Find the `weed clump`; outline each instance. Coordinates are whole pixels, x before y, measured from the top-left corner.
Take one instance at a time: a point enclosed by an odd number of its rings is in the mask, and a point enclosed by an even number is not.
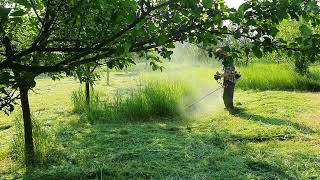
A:
[[[192,90],[186,83],[179,81],[149,81],[143,86],[133,90],[126,94],[118,94],[112,98],[109,97],[102,99],[101,93],[93,93],[91,96],[91,101],[89,105],[86,104],[84,94],[81,90],[73,93],[72,98],[74,106],[74,111],[81,114],[92,123],[96,122],[115,121],[144,121],[153,119],[170,118],[180,116],[182,115],[183,111],[182,105],[185,97],[192,95]]]

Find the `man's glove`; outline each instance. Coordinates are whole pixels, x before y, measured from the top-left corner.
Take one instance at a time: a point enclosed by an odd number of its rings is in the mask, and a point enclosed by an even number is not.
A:
[[[217,80],[221,79],[222,75],[221,73],[217,72],[216,73],[214,76],[214,79]]]
[[[241,73],[236,71],[235,74],[235,78],[236,80],[240,79],[242,75],[241,74]]]

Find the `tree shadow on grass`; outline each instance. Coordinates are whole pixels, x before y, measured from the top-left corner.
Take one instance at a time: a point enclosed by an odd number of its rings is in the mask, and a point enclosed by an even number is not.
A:
[[[248,161],[247,166],[248,164],[249,169],[255,172],[255,174],[261,177],[263,177],[263,179],[277,179],[280,177],[284,179],[295,179],[295,178],[286,173],[278,167],[275,166],[266,162],[256,161]]]
[[[320,134],[320,132],[312,129],[308,127],[302,125],[298,123],[283,119],[270,117],[267,117],[259,115],[253,114],[249,112],[244,109],[239,109],[237,113],[234,114],[235,116],[243,118],[248,120],[260,122],[265,124],[276,125],[281,125],[290,126],[294,128],[300,132],[306,134]]]

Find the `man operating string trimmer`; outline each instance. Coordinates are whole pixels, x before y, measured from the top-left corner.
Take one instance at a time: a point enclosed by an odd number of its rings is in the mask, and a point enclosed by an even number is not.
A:
[[[236,112],[233,104],[233,100],[235,85],[237,80],[240,79],[241,75],[239,72],[235,71],[234,61],[231,55],[223,48],[217,48],[215,54],[216,52],[216,57],[218,57],[221,61],[222,59],[223,68],[224,72],[222,73],[218,72],[214,75],[214,79],[221,85],[224,90],[223,95],[223,100],[226,108],[230,113],[234,113]],[[222,88],[218,88],[206,95],[201,98],[192,104],[185,108],[189,108],[193,106],[209,96],[217,92],[217,91]],[[223,83],[219,81],[223,79]]]
[[[233,112],[235,111],[233,103],[233,99],[235,86],[237,80],[240,79],[241,75],[239,72],[235,71],[234,60],[230,54],[223,48],[220,48],[216,49],[216,56],[220,59],[222,60],[223,68],[224,72],[222,73],[218,72],[214,75],[214,79],[218,81],[222,79],[223,77],[223,81],[222,85],[224,89],[223,96],[223,100],[226,108],[229,112]]]

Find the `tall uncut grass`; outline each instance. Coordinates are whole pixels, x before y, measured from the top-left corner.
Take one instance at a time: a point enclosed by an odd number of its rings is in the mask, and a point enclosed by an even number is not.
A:
[[[115,96],[102,99],[101,94],[97,93],[91,95],[91,101],[89,107],[85,103],[85,99],[84,94],[81,90],[73,93],[72,98],[75,112],[82,114],[84,117],[92,123],[96,122],[117,121],[144,121],[154,119],[176,117],[182,115],[184,98],[192,95],[192,90],[186,83],[179,81],[149,81],[143,86],[133,90],[127,94],[118,94]]]
[[[33,136],[35,152],[35,156],[37,163],[41,166],[51,161],[48,159],[55,159],[51,157],[54,155],[53,146],[53,141],[54,139],[46,127],[45,124],[33,116],[32,115],[33,127]],[[14,121],[14,131],[15,133],[12,140],[10,147],[10,155],[11,159],[17,162],[21,165],[24,165],[25,156],[24,149],[25,145],[24,140],[24,128],[23,123],[22,116],[21,114],[17,116],[16,117]]]
[[[295,72],[291,66],[286,64],[252,64],[246,67],[238,67],[239,71],[242,73],[243,77],[239,82],[237,86],[242,89],[271,90],[285,90],[314,91],[320,91],[320,67],[318,66],[310,68],[310,73],[304,76],[299,74]]]

